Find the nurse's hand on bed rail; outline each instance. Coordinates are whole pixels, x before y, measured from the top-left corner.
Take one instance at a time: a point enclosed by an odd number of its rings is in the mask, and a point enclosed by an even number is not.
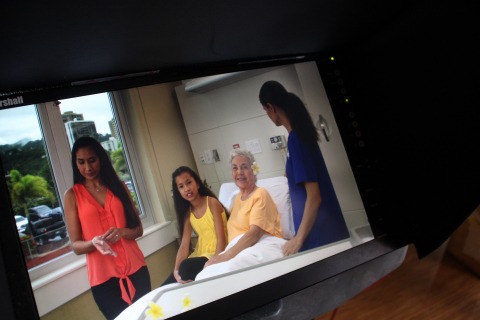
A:
[[[302,246],[302,242],[297,238],[295,237],[287,241],[283,247],[283,253],[286,257],[287,256],[294,254],[298,252]]]

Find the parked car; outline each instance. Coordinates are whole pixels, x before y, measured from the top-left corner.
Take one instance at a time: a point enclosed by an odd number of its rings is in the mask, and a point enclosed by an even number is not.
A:
[[[28,218],[25,217],[21,215],[15,215],[15,217],[17,229],[19,233],[23,233],[25,230],[28,224]]]
[[[63,221],[63,211],[60,206],[53,209],[48,206],[44,205],[40,205],[40,206],[33,207],[29,209],[29,218],[32,222],[47,218],[52,218],[54,222],[55,221]]]
[[[34,221],[30,221],[25,231],[26,234],[30,234],[34,238],[38,244],[42,245],[48,243],[49,240],[53,239],[58,236],[61,238],[66,238],[67,234],[65,222],[63,220],[54,220],[51,216],[46,218]]]

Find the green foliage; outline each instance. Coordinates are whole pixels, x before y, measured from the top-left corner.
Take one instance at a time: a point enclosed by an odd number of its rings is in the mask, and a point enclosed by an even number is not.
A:
[[[44,204],[51,206],[58,202],[56,196],[54,185],[47,154],[42,140],[38,140],[29,142],[24,145],[17,144],[5,145],[0,145],[0,155],[6,171],[9,172],[10,177],[7,183],[12,201],[12,205],[15,212],[25,215],[30,207]]]
[[[17,144],[7,145],[0,145],[0,155],[6,172],[16,169],[25,175],[29,174],[43,176],[42,173],[47,167],[49,171],[49,168],[47,154],[42,140],[38,140],[34,141],[31,141],[22,146]]]
[[[133,200],[134,204],[137,209],[139,209],[137,196],[135,192],[131,191],[130,190],[130,194]]]
[[[46,204],[53,206],[55,200],[55,196],[48,186],[47,182],[43,177],[30,175],[22,176],[18,170],[10,170],[10,182],[9,180],[10,193],[13,207],[16,212],[22,213],[26,216],[28,212],[28,208],[42,204]]]
[[[111,159],[113,163],[115,170],[118,172],[125,173],[123,172],[127,171],[127,167],[124,155],[123,154],[123,150],[121,149],[117,149],[111,152]]]
[[[129,171],[128,164],[126,160],[124,152],[122,143],[118,141],[117,149],[111,152],[107,151],[108,154],[114,168],[114,169],[122,181],[132,180]]]

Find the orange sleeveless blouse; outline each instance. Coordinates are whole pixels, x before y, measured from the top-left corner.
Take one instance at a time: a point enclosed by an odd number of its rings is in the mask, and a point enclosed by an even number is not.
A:
[[[132,300],[135,295],[135,289],[128,276],[138,271],[141,267],[146,265],[145,259],[143,254],[135,240],[122,239],[114,244],[109,244],[117,254],[117,258],[110,255],[102,255],[97,249],[91,252],[86,254],[88,274],[90,286],[95,286],[101,284],[114,277],[119,278],[120,287],[122,292],[122,299],[132,305]],[[103,208],[86,189],[82,184],[74,184],[73,189],[75,194],[78,216],[81,226],[83,238],[86,241],[92,240],[96,236],[102,235],[112,227],[119,228],[126,228],[126,221],[122,202],[108,188],[106,192],[106,199]],[[130,295],[126,290],[122,279],[126,280]]]

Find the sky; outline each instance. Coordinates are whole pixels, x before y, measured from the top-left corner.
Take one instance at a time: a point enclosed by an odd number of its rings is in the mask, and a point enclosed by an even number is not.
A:
[[[25,138],[32,140],[42,139],[34,105],[27,106],[0,110],[0,145],[11,144]],[[101,94],[92,95],[75,98],[61,100],[60,108],[61,112],[72,111],[76,113],[83,113],[85,120],[91,120],[95,121],[97,132],[103,134],[110,133],[108,122],[113,118],[107,93]]]

